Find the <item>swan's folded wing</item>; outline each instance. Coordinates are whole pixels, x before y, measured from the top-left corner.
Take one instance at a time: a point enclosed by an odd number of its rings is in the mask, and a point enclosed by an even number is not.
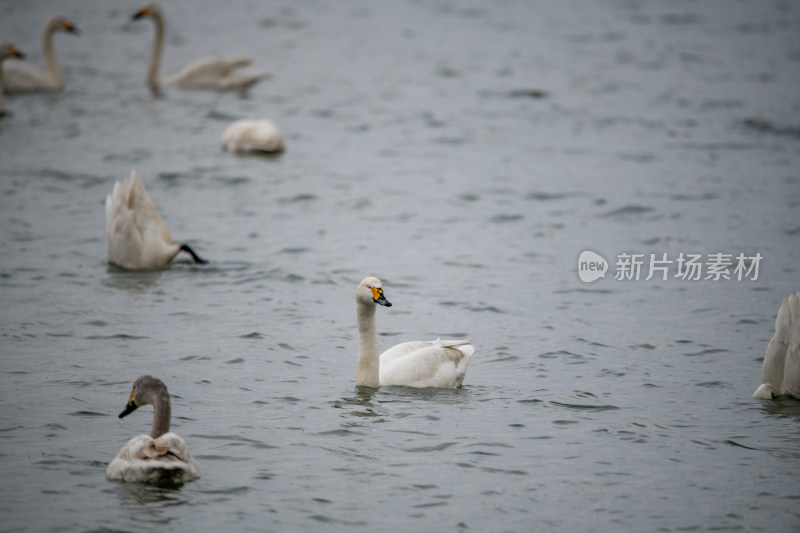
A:
[[[220,91],[226,91],[237,90],[241,91],[245,90],[262,79],[266,77],[266,75],[261,73],[232,73],[219,80],[215,88]]]
[[[140,435],[129,440],[108,467],[106,472],[108,479],[117,479],[127,481],[146,481],[150,482],[167,481],[187,481],[200,477],[200,472],[196,462],[189,453],[185,443],[181,437],[174,433],[170,432],[154,440],[148,435]]]
[[[380,355],[380,365],[389,364],[396,360],[403,358],[409,354],[429,347],[450,348],[454,348],[461,352],[469,358],[474,352],[474,348],[471,340],[442,340],[438,339],[431,341],[410,341],[396,345],[388,349]]]
[[[252,60],[244,57],[224,58],[211,57],[197,60],[191,63],[169,78],[164,83],[185,88],[213,89],[224,90],[241,88],[237,86],[226,87],[226,85],[233,85],[247,82],[251,84],[260,79],[260,74],[255,80],[250,80],[253,75],[234,75],[233,70],[250,64]],[[242,79],[234,81],[241,77]]]
[[[55,90],[55,88],[48,80],[44,73],[35,66],[23,64],[22,65],[2,63],[3,72],[4,92],[7,94],[12,94],[45,90]]]
[[[440,341],[413,341],[396,346],[382,353],[379,372],[381,385],[399,384],[415,387],[435,387],[450,388],[460,386],[463,381],[470,358],[474,350],[471,345],[460,344],[457,348],[445,345]]]
[[[411,341],[399,344],[398,344],[388,349],[380,354],[380,364],[382,368],[385,365],[390,365],[401,359],[405,358],[410,354],[431,347],[436,346],[437,341]]]

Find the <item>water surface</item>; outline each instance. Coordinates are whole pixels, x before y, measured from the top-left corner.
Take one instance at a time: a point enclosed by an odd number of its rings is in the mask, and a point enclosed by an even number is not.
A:
[[[169,26],[164,61],[165,74],[202,55],[247,53],[271,77],[244,95],[174,91],[153,99],[143,82],[153,25],[128,23],[137,2],[4,2],[0,31],[42,65],[38,28],[56,10],[72,18],[84,33],[55,36],[68,87],[62,94],[5,98],[0,130],[0,473],[0,513],[3,530],[480,531],[749,530],[794,531],[798,529],[800,401],[752,401],[780,299],[798,288],[800,179],[800,8],[792,3],[527,2],[367,1],[187,2],[164,3]],[[367,274],[381,277],[393,308],[377,310],[381,345],[422,338],[472,338],[478,349],[460,390],[356,389],[355,285]],[[145,407],[121,422],[117,418],[135,378],[148,372],[165,380],[173,397],[173,429],[185,438],[204,476],[178,490],[105,481],[104,469],[128,437],[148,431],[151,410]],[[211,264],[199,267],[181,259],[164,271],[133,273],[110,268],[105,259],[103,199],[135,164],[176,240],[189,242]],[[622,253],[762,254],[757,281],[613,280],[614,259]],[[230,120],[272,118],[286,135],[287,152],[278,157],[238,157],[219,150],[219,138]],[[613,263],[606,278],[586,285],[577,278],[577,255],[589,248]]]

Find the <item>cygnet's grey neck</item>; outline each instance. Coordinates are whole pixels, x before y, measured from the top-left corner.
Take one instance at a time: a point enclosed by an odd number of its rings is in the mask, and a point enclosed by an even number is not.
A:
[[[154,413],[153,422],[150,436],[155,439],[168,432],[170,428],[171,412],[171,406],[168,392],[164,387],[154,391],[149,402],[153,405]]]

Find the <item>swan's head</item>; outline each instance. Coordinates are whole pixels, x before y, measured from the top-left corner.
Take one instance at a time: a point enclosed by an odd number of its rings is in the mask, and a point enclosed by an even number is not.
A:
[[[76,35],[80,34],[80,30],[76,27],[72,21],[65,17],[61,16],[56,16],[49,20],[48,26],[51,28],[51,31],[62,31]]]
[[[129,401],[124,411],[118,415],[120,419],[135,411],[139,407],[152,403],[154,395],[162,393],[166,393],[167,389],[163,382],[157,378],[147,375],[138,378],[134,383],[130,394]]]
[[[359,285],[357,289],[357,302],[373,303],[389,307],[393,306],[385,297],[383,291],[381,281],[374,277],[366,277]]]
[[[24,59],[25,55],[14,45],[8,42],[0,43],[0,61],[10,57],[15,57],[19,59]]]
[[[157,5],[152,3],[148,3],[143,6],[133,15],[132,20],[138,20],[142,18],[147,17],[155,18],[161,15],[160,9]]]

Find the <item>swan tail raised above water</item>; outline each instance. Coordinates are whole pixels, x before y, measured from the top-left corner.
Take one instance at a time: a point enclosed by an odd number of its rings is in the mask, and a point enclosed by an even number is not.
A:
[[[109,262],[126,269],[139,269],[156,268],[169,263],[179,251],[179,247],[173,244],[168,228],[153,204],[134,166],[130,176],[121,182],[116,182],[111,194],[106,198],[106,218],[107,250]]]
[[[160,268],[169,264],[179,252],[183,250],[190,254],[196,263],[206,263],[187,244],[179,245],[173,243],[168,228],[153,204],[134,166],[130,176],[121,182],[116,182],[112,192],[106,199],[106,230],[108,259],[110,263],[126,269],[136,270]]]
[[[784,372],[782,389],[783,393],[791,396],[800,400],[800,320],[795,325],[795,326],[787,352],[784,364]]]
[[[784,298],[777,314],[775,325],[775,334],[768,344],[763,361],[761,384],[753,394],[753,398],[768,399],[779,396],[790,395],[800,399],[800,293],[795,292]]]

